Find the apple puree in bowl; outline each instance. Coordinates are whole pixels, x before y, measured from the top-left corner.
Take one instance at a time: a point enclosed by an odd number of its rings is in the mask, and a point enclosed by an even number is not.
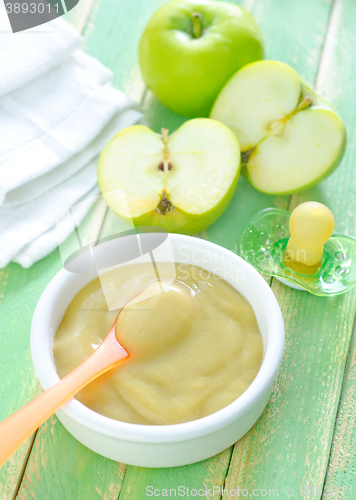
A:
[[[153,425],[172,424],[195,420],[216,412],[234,401],[245,391],[255,378],[261,365],[263,353],[263,341],[253,309],[243,296],[223,279],[200,267],[184,264],[176,264],[176,280],[157,280],[151,264],[143,263],[124,266],[107,273],[106,286],[109,281],[111,292],[116,289],[119,295],[131,288],[132,298],[140,292],[146,290],[121,311],[117,323],[117,335],[119,342],[129,351],[129,357],[123,364],[98,378],[79,393],[77,399],[93,410],[108,417],[125,422]],[[102,341],[110,330],[119,310],[109,311],[102,287],[105,280],[97,278],[84,287],[72,300],[56,333],[53,350],[58,374],[63,377],[87,358]],[[160,276],[164,275],[165,266],[169,264],[160,263]],[[131,287],[135,283],[135,292]]]

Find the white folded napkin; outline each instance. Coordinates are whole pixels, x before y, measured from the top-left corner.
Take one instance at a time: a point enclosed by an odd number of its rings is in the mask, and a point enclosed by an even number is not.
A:
[[[31,243],[23,247],[21,251],[12,259],[14,262],[19,263],[22,267],[27,268],[33,265],[34,263],[47,255],[57,248],[59,243],[67,239],[73,232],[73,221],[66,217],[60,217],[57,223]],[[96,186],[86,194],[83,198],[78,200],[78,202],[75,206],[75,223],[77,227],[80,225],[91,208],[98,200],[98,196],[100,192],[99,187]]]
[[[77,219],[82,220],[94,202],[98,190],[96,174],[98,155],[107,142],[122,129],[141,121],[142,115],[136,104],[121,92],[110,86],[111,72],[95,59],[75,49],[80,38],[62,19],[45,24],[50,33],[23,37],[21,43],[8,44],[4,72],[0,67],[0,91],[7,92],[0,99],[0,267],[4,267],[11,260],[28,267],[49,253],[71,233],[74,227],[64,223],[56,224],[64,212],[80,202]],[[26,45],[28,73],[21,71],[21,60],[10,64],[11,60],[23,57],[17,53]],[[55,43],[53,29],[58,29]],[[5,39],[19,36],[5,34]]]
[[[112,129],[103,134],[100,140],[95,142],[90,149],[85,150],[119,110],[125,111],[136,108],[134,103],[123,94],[115,89],[104,86],[113,74],[96,60],[78,50],[71,58],[24,87],[0,99],[0,118],[3,130],[0,151],[0,203],[22,203],[48,189],[47,181],[53,184],[62,180],[86,163],[93,155],[98,153],[112,135]],[[48,177],[37,183],[38,178],[45,175],[60,165],[61,169],[51,181]],[[30,183],[36,178],[36,186],[32,185],[28,191],[26,183]],[[70,164],[62,168],[70,158]]]
[[[68,57],[71,52],[81,44],[81,37],[75,29],[62,19],[58,18],[48,23],[26,31],[14,34],[11,31],[9,22],[4,3],[0,2],[1,59],[0,78],[0,96],[10,92],[24,85],[33,79],[38,77]]]
[[[96,176],[97,162],[97,156],[90,163],[67,180],[43,194],[34,200],[14,207],[0,207],[0,267],[6,266],[11,259],[26,245],[32,242],[50,229],[71,206],[77,203],[90,191],[96,186],[97,182]]]
[[[110,91],[106,94],[106,98],[112,97],[112,103],[110,109],[117,109],[114,115],[99,133],[86,147],[63,163],[55,168],[42,175],[20,185],[14,189],[7,192],[3,201],[3,206],[12,206],[32,200],[48,190],[62,182],[75,173],[99,153],[114,135],[124,128],[131,125],[142,121],[142,115],[125,95],[111,88]]]

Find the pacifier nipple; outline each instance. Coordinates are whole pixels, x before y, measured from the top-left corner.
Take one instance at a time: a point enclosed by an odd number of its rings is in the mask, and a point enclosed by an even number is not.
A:
[[[323,204],[316,202],[305,202],[300,205],[292,212],[289,222],[289,227],[291,236],[287,244],[286,257],[286,261],[290,260],[301,263],[308,266],[314,266],[319,262],[323,254],[324,249],[324,245],[332,235],[334,228],[334,218],[332,212]]]

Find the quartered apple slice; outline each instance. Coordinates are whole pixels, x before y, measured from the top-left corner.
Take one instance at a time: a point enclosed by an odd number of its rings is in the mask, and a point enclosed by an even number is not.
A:
[[[243,172],[257,189],[268,194],[288,194],[308,189],[331,173],[338,165],[343,155],[346,141],[345,128],[341,119],[334,110],[301,81],[297,73],[288,65],[275,61],[259,61],[248,65],[237,72],[224,87],[213,106],[210,117],[223,123],[233,131],[238,139],[242,153]]]
[[[229,203],[235,190],[240,170],[240,149],[235,136],[226,126],[211,119],[195,119],[187,122],[169,137],[168,130],[162,129],[162,135],[157,134],[145,126],[137,125],[125,129],[115,136],[104,149],[99,159],[98,172],[98,182],[105,199],[112,210],[124,219],[133,221],[136,226],[162,226],[170,232],[178,232],[193,234],[204,229],[214,222],[224,211]]]

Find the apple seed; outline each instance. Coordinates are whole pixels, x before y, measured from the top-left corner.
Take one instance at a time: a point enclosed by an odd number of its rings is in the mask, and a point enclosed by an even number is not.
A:
[[[165,167],[166,165],[166,170],[171,171],[173,167],[172,163],[167,161],[166,158],[164,161],[160,162],[159,166],[158,164],[158,169],[164,172],[165,171]]]

